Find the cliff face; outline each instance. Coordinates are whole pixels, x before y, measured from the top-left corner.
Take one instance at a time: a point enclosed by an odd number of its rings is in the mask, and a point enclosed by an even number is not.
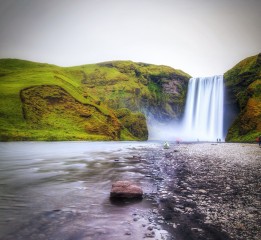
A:
[[[261,136],[261,54],[255,56],[247,58],[239,63],[234,67],[228,71],[224,74],[225,84],[226,85],[229,104],[236,106],[238,110],[238,114],[232,125],[229,129],[226,139],[228,141],[235,141],[250,142],[255,141],[256,137]]]
[[[130,109],[132,111],[139,111],[158,120],[169,120],[178,118],[183,111],[184,107],[187,84],[190,76],[182,71],[165,66],[159,66],[142,63],[136,63],[129,61],[114,61],[112,62],[107,62],[96,65],[92,65],[82,66],[82,86],[85,92],[95,96],[102,102],[113,109],[126,108]]]
[[[0,59],[0,141],[19,140],[144,140],[148,139],[147,121],[144,114],[160,120],[175,119],[183,112],[187,83],[189,76],[183,72],[169,67],[124,61],[110,62],[65,68],[52,65],[13,59]]]

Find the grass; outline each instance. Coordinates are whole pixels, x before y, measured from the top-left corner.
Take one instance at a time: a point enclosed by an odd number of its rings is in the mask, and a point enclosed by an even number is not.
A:
[[[128,140],[143,140],[147,138],[146,120],[143,115],[133,113],[142,111],[145,98],[150,103],[165,105],[159,102],[164,102],[160,79],[169,79],[178,75],[186,81],[189,76],[181,71],[172,68],[128,61],[118,61],[78,66],[65,68],[44,63],[38,63],[16,59],[0,59],[0,140],[117,140],[121,139]],[[115,110],[126,107],[132,111],[128,113],[129,121],[117,119]],[[62,101],[68,105],[56,103],[52,106],[48,99],[54,98],[58,91],[63,96]],[[91,111],[92,117],[83,117],[82,112]],[[136,131],[135,128],[141,127],[142,131]]]
[[[39,140],[58,139],[62,140],[75,139],[83,139],[98,140],[109,139],[109,137],[101,134],[87,134],[82,127],[79,126],[79,122],[75,122],[74,116],[72,113],[70,117],[63,118],[56,114],[49,113],[45,120],[47,122],[43,127],[43,123],[32,123],[25,120],[23,114],[23,108],[20,94],[25,89],[39,86],[41,87],[47,85],[54,86],[58,86],[65,90],[73,99],[83,105],[87,105],[97,110],[96,112],[106,117],[111,115],[110,111],[106,106],[98,105],[95,102],[92,98],[85,98],[80,83],[66,75],[66,71],[62,68],[52,65],[35,63],[31,62],[14,59],[1,59],[0,64],[0,125],[1,135],[0,139],[5,140]],[[31,105],[37,106],[39,103],[39,99],[37,99],[38,102],[31,102]],[[42,107],[38,113],[34,109],[35,116],[45,109]],[[70,111],[64,111],[66,115]],[[50,90],[49,94],[53,93]]]
[[[148,136],[146,120],[142,112],[147,110],[158,119],[164,118],[173,119],[178,118],[183,111],[188,80],[190,76],[182,71],[169,67],[129,61],[115,61],[70,67],[65,68],[44,63],[38,63],[16,59],[0,59],[0,140],[4,141],[19,140],[44,140],[48,141],[59,140],[146,140]],[[261,54],[242,60],[241,62],[224,74],[226,88],[230,89],[232,99],[240,106],[241,112],[229,130],[227,141],[253,141],[261,132]],[[176,84],[177,93],[167,92],[164,88],[170,82]]]

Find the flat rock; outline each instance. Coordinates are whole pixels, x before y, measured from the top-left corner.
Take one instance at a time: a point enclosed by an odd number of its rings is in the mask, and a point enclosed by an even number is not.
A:
[[[112,188],[110,193],[110,197],[113,198],[142,198],[143,192],[142,188],[129,181],[118,181],[112,184]]]

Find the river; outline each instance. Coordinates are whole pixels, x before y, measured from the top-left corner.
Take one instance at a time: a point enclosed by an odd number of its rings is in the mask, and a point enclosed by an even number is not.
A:
[[[20,142],[0,143],[0,240],[9,240],[138,240],[142,239],[167,240],[208,239],[213,240],[248,239],[259,240],[261,236],[260,226],[261,218],[260,210],[261,206],[261,161],[260,154],[261,148],[254,144],[218,143],[186,143],[178,144],[171,142],[169,149],[163,149],[162,142],[149,142]],[[118,180],[130,180],[143,188],[144,192],[143,199],[138,201],[110,201],[111,184]]]
[[[109,196],[112,183],[117,180],[130,180],[140,185],[146,194],[150,194],[156,190],[150,178],[146,177],[148,173],[142,159],[144,152],[159,146],[160,143],[150,142],[11,142],[9,143],[0,143],[0,239],[27,239],[53,239],[57,240],[74,239],[122,239],[142,239],[146,233],[146,229],[152,224],[156,225],[150,217],[155,201],[145,197],[142,201],[130,202],[111,202]],[[154,236],[160,239],[167,239],[167,232],[157,225],[157,230]]]

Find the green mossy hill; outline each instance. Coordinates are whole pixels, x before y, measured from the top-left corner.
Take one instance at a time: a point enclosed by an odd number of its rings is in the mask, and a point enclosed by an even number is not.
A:
[[[120,139],[121,125],[116,117],[112,114],[106,115],[93,105],[87,104],[83,104],[75,99],[59,86],[49,86],[37,86],[28,88],[21,91],[21,95],[23,116],[30,129],[36,130],[47,131],[51,128],[55,134],[56,131],[57,135],[48,136],[48,140],[67,139],[91,139],[118,140]],[[62,135],[58,133],[62,131]]]
[[[83,70],[73,70],[52,65],[32,62],[14,59],[0,59],[0,141],[39,140],[139,140],[143,140],[147,138],[147,134],[145,130],[143,135],[134,131],[130,132],[121,122],[116,116],[116,111],[111,109],[101,102],[95,95],[91,95],[84,91],[82,82],[79,79],[77,74]],[[146,126],[145,118],[140,118],[135,115],[137,114],[130,112],[130,118],[141,122],[135,124]]]
[[[183,111],[185,102],[185,97],[187,89],[187,84],[190,77],[189,75],[179,70],[174,69],[170,67],[141,63],[137,63],[129,61],[114,61],[110,62],[106,62],[93,65],[85,65],[80,67],[69,68],[68,72],[75,77],[75,79],[83,85],[81,85],[84,92],[96,97],[98,101],[105,103],[108,106],[114,109],[127,108],[131,110],[150,114],[150,116],[159,120],[176,119],[180,116]]]
[[[238,106],[239,112],[237,117],[229,129],[226,139],[227,141],[240,142],[253,142],[261,133],[261,53],[255,56],[250,57],[240,62],[234,67],[230,70],[224,74],[225,84],[228,91],[228,95],[230,96],[230,101]]]

